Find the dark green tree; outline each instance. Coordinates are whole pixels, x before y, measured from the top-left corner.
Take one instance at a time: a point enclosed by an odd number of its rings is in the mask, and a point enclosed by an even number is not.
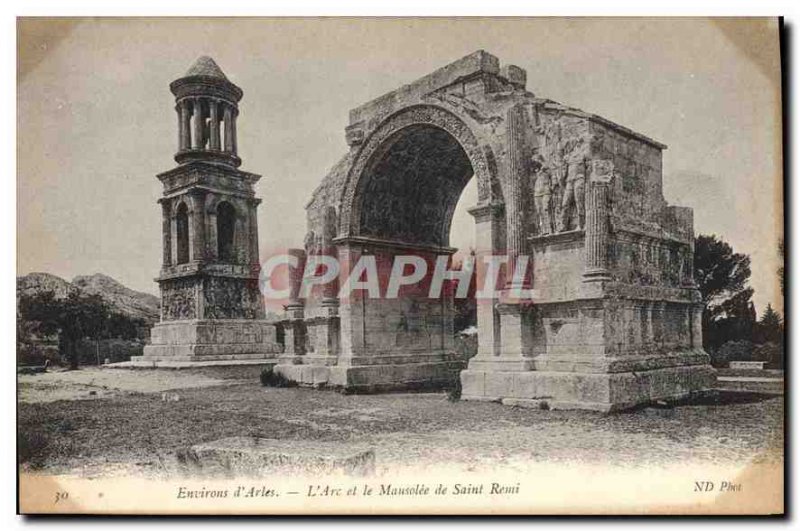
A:
[[[783,322],[781,316],[772,307],[769,303],[758,323],[758,342],[763,343],[770,342],[780,344],[783,342]]]
[[[70,369],[77,369],[79,363],[76,345],[82,339],[98,339],[106,335],[109,309],[100,296],[74,291],[64,298],[57,298],[53,292],[49,291],[30,296],[23,295],[19,301],[19,314],[22,319],[36,323],[37,331],[44,335],[58,334],[60,355],[69,361]]]
[[[754,291],[747,285],[751,274],[750,257],[744,254],[736,253],[729,244],[713,235],[699,235],[695,240],[695,249],[694,264],[695,276],[705,307],[703,315],[704,345],[707,349],[715,349],[727,341],[744,339],[752,341],[756,320],[755,311],[751,298]]]

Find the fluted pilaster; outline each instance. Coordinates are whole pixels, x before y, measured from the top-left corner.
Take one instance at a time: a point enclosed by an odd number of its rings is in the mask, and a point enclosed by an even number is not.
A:
[[[611,161],[598,160],[592,162],[592,170],[589,181],[586,199],[585,244],[585,261],[584,282],[610,280],[608,267],[609,225],[609,191],[613,170]]]
[[[171,210],[171,206],[169,200],[165,199],[160,201],[162,209],[162,234],[163,256],[163,267],[169,267],[172,263],[172,243]]]
[[[250,259],[251,265],[260,266],[260,259],[258,237],[257,208],[260,202],[260,199],[252,199],[249,203],[249,209],[250,225],[249,229],[250,249]]]
[[[517,259],[524,250],[523,239],[524,216],[522,198],[522,185],[525,169],[525,145],[524,140],[527,121],[523,106],[518,105],[508,109],[506,122],[507,130],[507,149],[508,165],[507,186],[505,197],[506,225],[506,246],[509,263],[507,270],[506,285],[510,286],[514,278],[514,269]],[[522,280],[521,286],[528,284],[528,279],[526,274]]]
[[[190,195],[191,199],[192,214],[191,218],[192,228],[192,260],[203,260],[205,257],[205,242],[206,238],[205,229],[205,210],[204,206],[205,200],[205,193],[201,191],[196,191]]]

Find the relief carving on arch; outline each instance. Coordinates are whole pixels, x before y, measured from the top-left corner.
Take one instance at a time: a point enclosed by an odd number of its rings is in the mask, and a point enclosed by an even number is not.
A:
[[[533,192],[534,217],[537,234],[544,235],[582,229],[585,223],[585,199],[590,159],[590,145],[579,123],[563,119],[561,115],[556,115],[537,127],[538,145],[530,165],[531,188]]]

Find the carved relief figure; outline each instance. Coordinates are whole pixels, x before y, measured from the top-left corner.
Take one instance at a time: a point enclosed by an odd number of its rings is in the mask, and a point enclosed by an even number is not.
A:
[[[564,157],[565,171],[564,191],[561,201],[561,208],[560,231],[570,230],[571,226],[570,221],[574,214],[577,224],[576,228],[583,229],[585,220],[585,207],[586,155],[586,144],[583,138],[578,138],[573,145],[572,149],[569,149]]]
[[[555,186],[553,181],[557,179],[554,172],[547,166],[542,156],[537,154],[533,161],[533,176],[534,182],[533,186],[535,214],[540,236],[553,233],[552,198]]]
[[[163,311],[165,320],[173,320],[192,319],[196,318],[195,293],[194,285],[190,281],[183,279],[177,279],[163,287],[162,298]]]
[[[306,255],[314,254],[317,239],[315,234],[313,230],[309,230],[305,236],[304,241],[304,248],[306,252]]]

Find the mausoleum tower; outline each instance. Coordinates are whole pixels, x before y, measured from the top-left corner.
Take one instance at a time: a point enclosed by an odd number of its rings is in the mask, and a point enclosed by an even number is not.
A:
[[[178,148],[175,159],[179,166],[157,176],[164,186],[161,198],[163,261],[158,281],[162,297],[161,322],[151,331],[152,344],[145,348],[143,359],[154,361],[192,361],[260,359],[273,356],[281,349],[275,340],[275,327],[264,320],[264,302],[258,286],[259,264],[257,209],[260,202],[252,188],[261,176],[239,170],[241,160],[238,155],[236,122],[243,91],[228,79],[211,57],[200,57],[184,76],[172,82],[170,88],[175,97],[178,120]]]

